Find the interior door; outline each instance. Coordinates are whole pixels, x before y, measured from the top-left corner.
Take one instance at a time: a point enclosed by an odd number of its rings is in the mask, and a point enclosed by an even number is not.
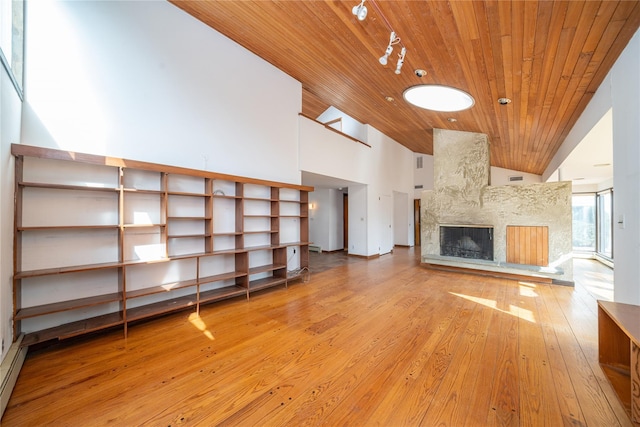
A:
[[[380,255],[390,253],[393,249],[393,244],[394,240],[393,235],[393,203],[391,195],[384,195],[380,196],[381,228]]]

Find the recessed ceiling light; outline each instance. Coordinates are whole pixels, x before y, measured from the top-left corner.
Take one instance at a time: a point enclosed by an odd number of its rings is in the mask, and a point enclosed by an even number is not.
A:
[[[419,77],[424,77],[427,73],[427,71],[422,69],[417,69],[413,72]]]
[[[386,96],[385,99],[386,101],[390,102],[394,101],[394,98],[390,96]]]
[[[455,118],[448,118],[447,121],[451,123],[457,122],[457,119]]]
[[[430,110],[444,112],[451,112],[465,110],[472,107],[475,102],[473,97],[467,93],[461,90],[452,87],[439,85],[419,85],[408,88],[403,95],[406,101],[418,107]]]
[[[512,100],[508,98],[503,97],[498,99],[498,103],[502,105],[506,105],[512,102]]]

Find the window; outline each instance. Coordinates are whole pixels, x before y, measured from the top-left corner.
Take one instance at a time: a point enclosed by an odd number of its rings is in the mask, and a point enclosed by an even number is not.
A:
[[[24,44],[24,0],[2,0],[0,3],[0,60],[10,77],[18,93],[22,96]]]
[[[613,260],[613,190],[607,190],[597,194],[597,253],[600,255]]]
[[[572,218],[573,240],[573,251],[580,251],[595,252],[596,248],[596,195],[592,193],[587,194],[574,194],[572,197]]]

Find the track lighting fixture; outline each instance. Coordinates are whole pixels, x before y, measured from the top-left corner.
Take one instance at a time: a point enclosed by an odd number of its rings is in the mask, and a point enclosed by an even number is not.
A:
[[[406,49],[404,45],[402,44],[400,39],[393,30],[392,26],[382,12],[378,5],[376,0],[369,0],[373,7],[382,19],[382,21],[386,26],[390,32],[390,37],[389,42],[383,55],[379,59],[380,64],[384,66],[388,65],[388,59],[393,51],[393,45],[400,44],[402,47],[401,51],[398,55],[398,60],[396,65],[395,74],[400,74],[405,59]],[[367,17],[367,8],[364,6],[365,0],[361,0],[360,3],[352,8],[352,14],[356,16],[361,22]]]
[[[360,4],[353,7],[352,11],[353,15],[355,15],[359,21],[364,21],[367,15],[367,9],[364,5],[365,0],[362,0]]]
[[[392,31],[391,30],[389,43],[383,56],[379,58],[379,62],[383,65],[387,65],[388,59],[393,50],[393,45],[399,43],[400,39],[396,37],[396,32]]]
[[[396,67],[395,74],[399,74],[401,73],[401,69],[403,65],[405,54],[406,56],[406,48],[404,47],[402,47],[401,52],[398,56],[397,66]]]

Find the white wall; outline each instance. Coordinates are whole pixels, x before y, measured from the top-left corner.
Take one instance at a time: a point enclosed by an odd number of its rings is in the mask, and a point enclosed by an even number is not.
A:
[[[332,189],[317,189],[309,195],[309,202],[314,204],[314,209],[309,210],[309,227],[310,241],[321,247],[323,251],[329,251],[342,250],[344,246],[343,237],[343,192]]]
[[[529,173],[517,171],[491,166],[490,169],[491,173],[490,184],[492,186],[517,185],[529,184],[534,183],[538,183],[542,182],[541,176]],[[513,176],[522,176],[524,180],[520,181],[509,181],[509,177]]]
[[[393,211],[394,245],[409,246],[410,244],[410,237],[413,232],[413,228],[407,229],[405,228],[408,226],[407,222],[402,219],[414,213],[408,209],[412,206],[409,202],[407,193],[402,193],[394,191],[393,195],[394,213]]]
[[[0,64],[0,200],[3,200],[0,204],[0,339],[4,345],[0,354],[0,362],[6,355],[9,347],[13,340],[12,322],[13,310],[12,284],[13,266],[13,210],[14,176],[13,160],[10,154],[10,143],[19,143],[20,133],[20,121],[21,101],[5,69]]]
[[[423,190],[433,190],[434,186],[434,162],[433,155],[429,155],[420,153],[414,153],[414,162],[413,166],[414,172],[414,186],[413,199],[421,199]],[[422,168],[417,168],[417,162],[420,157],[422,158]],[[415,186],[423,186],[420,188],[415,189]]]
[[[614,285],[614,301],[640,305],[640,262],[640,190],[640,30],[634,36],[617,61],[610,73],[611,96],[613,112],[614,204],[614,237],[613,235],[615,264]],[[623,219],[624,225],[616,224]]]
[[[39,0],[27,3],[26,72],[22,143],[96,154],[101,154],[298,184],[301,180],[297,160],[297,115],[301,110],[301,85],[297,81],[184,12],[168,2],[112,2]]]
[[[356,255],[367,255],[369,232],[368,227],[368,190],[366,185],[356,185],[349,186],[348,191],[349,214],[348,217],[348,253]]]
[[[372,127],[368,126],[368,141],[370,147],[350,140],[326,129],[321,125],[301,116],[299,125],[300,131],[300,168],[305,171],[363,184],[349,187],[349,254],[368,256],[388,252],[393,244],[393,235],[390,240],[387,233],[390,223],[393,223],[393,203],[385,204],[385,212],[380,212],[382,197],[387,197],[392,201],[393,191],[409,194],[413,194],[413,153]],[[412,200],[407,199],[407,214],[404,219],[407,231],[413,227]],[[414,244],[413,234],[408,232],[410,245]],[[362,240],[362,232],[367,236]],[[359,203],[366,203],[364,207]]]

